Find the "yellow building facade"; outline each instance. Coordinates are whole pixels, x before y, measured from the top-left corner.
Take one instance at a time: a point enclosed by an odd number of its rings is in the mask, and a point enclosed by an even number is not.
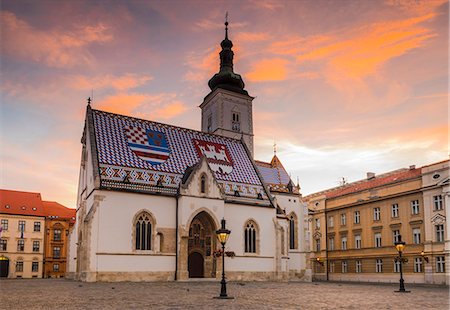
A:
[[[375,282],[398,282],[400,268],[394,243],[400,239],[407,243],[402,256],[407,259],[403,266],[405,283],[423,283],[446,284],[444,242],[447,237],[443,235],[441,241],[436,243],[431,236],[436,234],[436,227],[428,228],[432,222],[430,212],[430,197],[437,196],[436,190],[429,195],[424,195],[422,168],[412,166],[408,169],[401,169],[377,176],[369,172],[366,179],[307,196],[308,207],[310,214],[311,248],[311,262],[314,266],[314,279],[321,280]],[[444,226],[445,217],[435,215],[434,219],[438,219],[438,229]],[[433,213],[444,213],[446,202],[442,198],[442,210]],[[440,257],[438,266],[435,257]],[[444,234],[447,229],[442,228]]]
[[[43,270],[44,236],[45,224],[45,217],[43,212],[40,194],[12,191],[0,190],[0,224],[1,228],[0,247],[0,276],[3,278],[42,278]]]

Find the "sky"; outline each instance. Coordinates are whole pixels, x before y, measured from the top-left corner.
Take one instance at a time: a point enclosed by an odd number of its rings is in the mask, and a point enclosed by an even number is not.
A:
[[[229,37],[234,43],[234,70],[242,76],[253,101],[255,160],[271,161],[276,143],[277,155],[295,182],[299,181],[303,196],[338,185],[343,177],[349,182],[365,178],[368,171],[378,174],[413,165],[420,166],[448,159],[448,102],[449,8],[448,1],[393,0],[285,1],[257,0],[249,1],[39,1],[1,0],[1,83],[0,140],[1,188],[42,193],[44,200],[55,201],[75,209],[81,153],[81,139],[88,96],[93,96],[93,108],[199,130],[201,113],[199,106],[209,91],[207,82],[219,69],[220,42],[224,37],[224,12],[229,14]]]

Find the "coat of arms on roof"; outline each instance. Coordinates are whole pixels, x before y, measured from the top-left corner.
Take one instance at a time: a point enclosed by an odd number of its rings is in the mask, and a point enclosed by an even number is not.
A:
[[[128,146],[136,156],[143,160],[148,162],[152,165],[157,165],[165,162],[169,157],[170,151],[165,134],[159,131],[133,126],[127,126],[125,128]]]
[[[223,174],[230,174],[233,169],[233,163],[229,152],[226,146],[222,144],[218,143],[201,140],[193,139],[196,150],[199,157],[205,156],[208,162],[211,169],[215,172]]]

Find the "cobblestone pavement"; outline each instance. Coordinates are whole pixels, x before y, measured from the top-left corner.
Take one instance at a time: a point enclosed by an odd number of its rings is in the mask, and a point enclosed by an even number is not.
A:
[[[137,282],[105,283],[87,283],[61,279],[12,279],[0,281],[0,309],[214,309],[359,309],[449,309],[449,289],[445,287],[419,286],[407,286],[411,293],[395,293],[397,285],[379,284],[353,284],[317,282],[313,283],[237,282],[228,283],[228,294],[236,298],[229,300],[220,300],[211,298],[219,294],[221,284],[217,282],[135,283]]]

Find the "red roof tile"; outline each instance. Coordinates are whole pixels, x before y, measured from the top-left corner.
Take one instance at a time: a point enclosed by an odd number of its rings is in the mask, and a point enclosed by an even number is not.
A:
[[[74,220],[76,216],[76,210],[71,208],[68,208],[56,202],[44,201],[43,200],[43,204],[45,215],[49,217],[51,216],[60,218],[65,219],[69,219]]]
[[[35,193],[18,191],[6,190],[0,189],[0,213],[12,214],[17,215],[40,216],[45,216],[41,197],[40,193]]]
[[[369,180],[358,181],[325,193],[327,198],[334,198],[340,196],[374,188],[381,186],[386,185],[393,183],[418,177],[421,175],[421,168],[417,169],[402,169],[392,173],[388,173],[374,178]]]

